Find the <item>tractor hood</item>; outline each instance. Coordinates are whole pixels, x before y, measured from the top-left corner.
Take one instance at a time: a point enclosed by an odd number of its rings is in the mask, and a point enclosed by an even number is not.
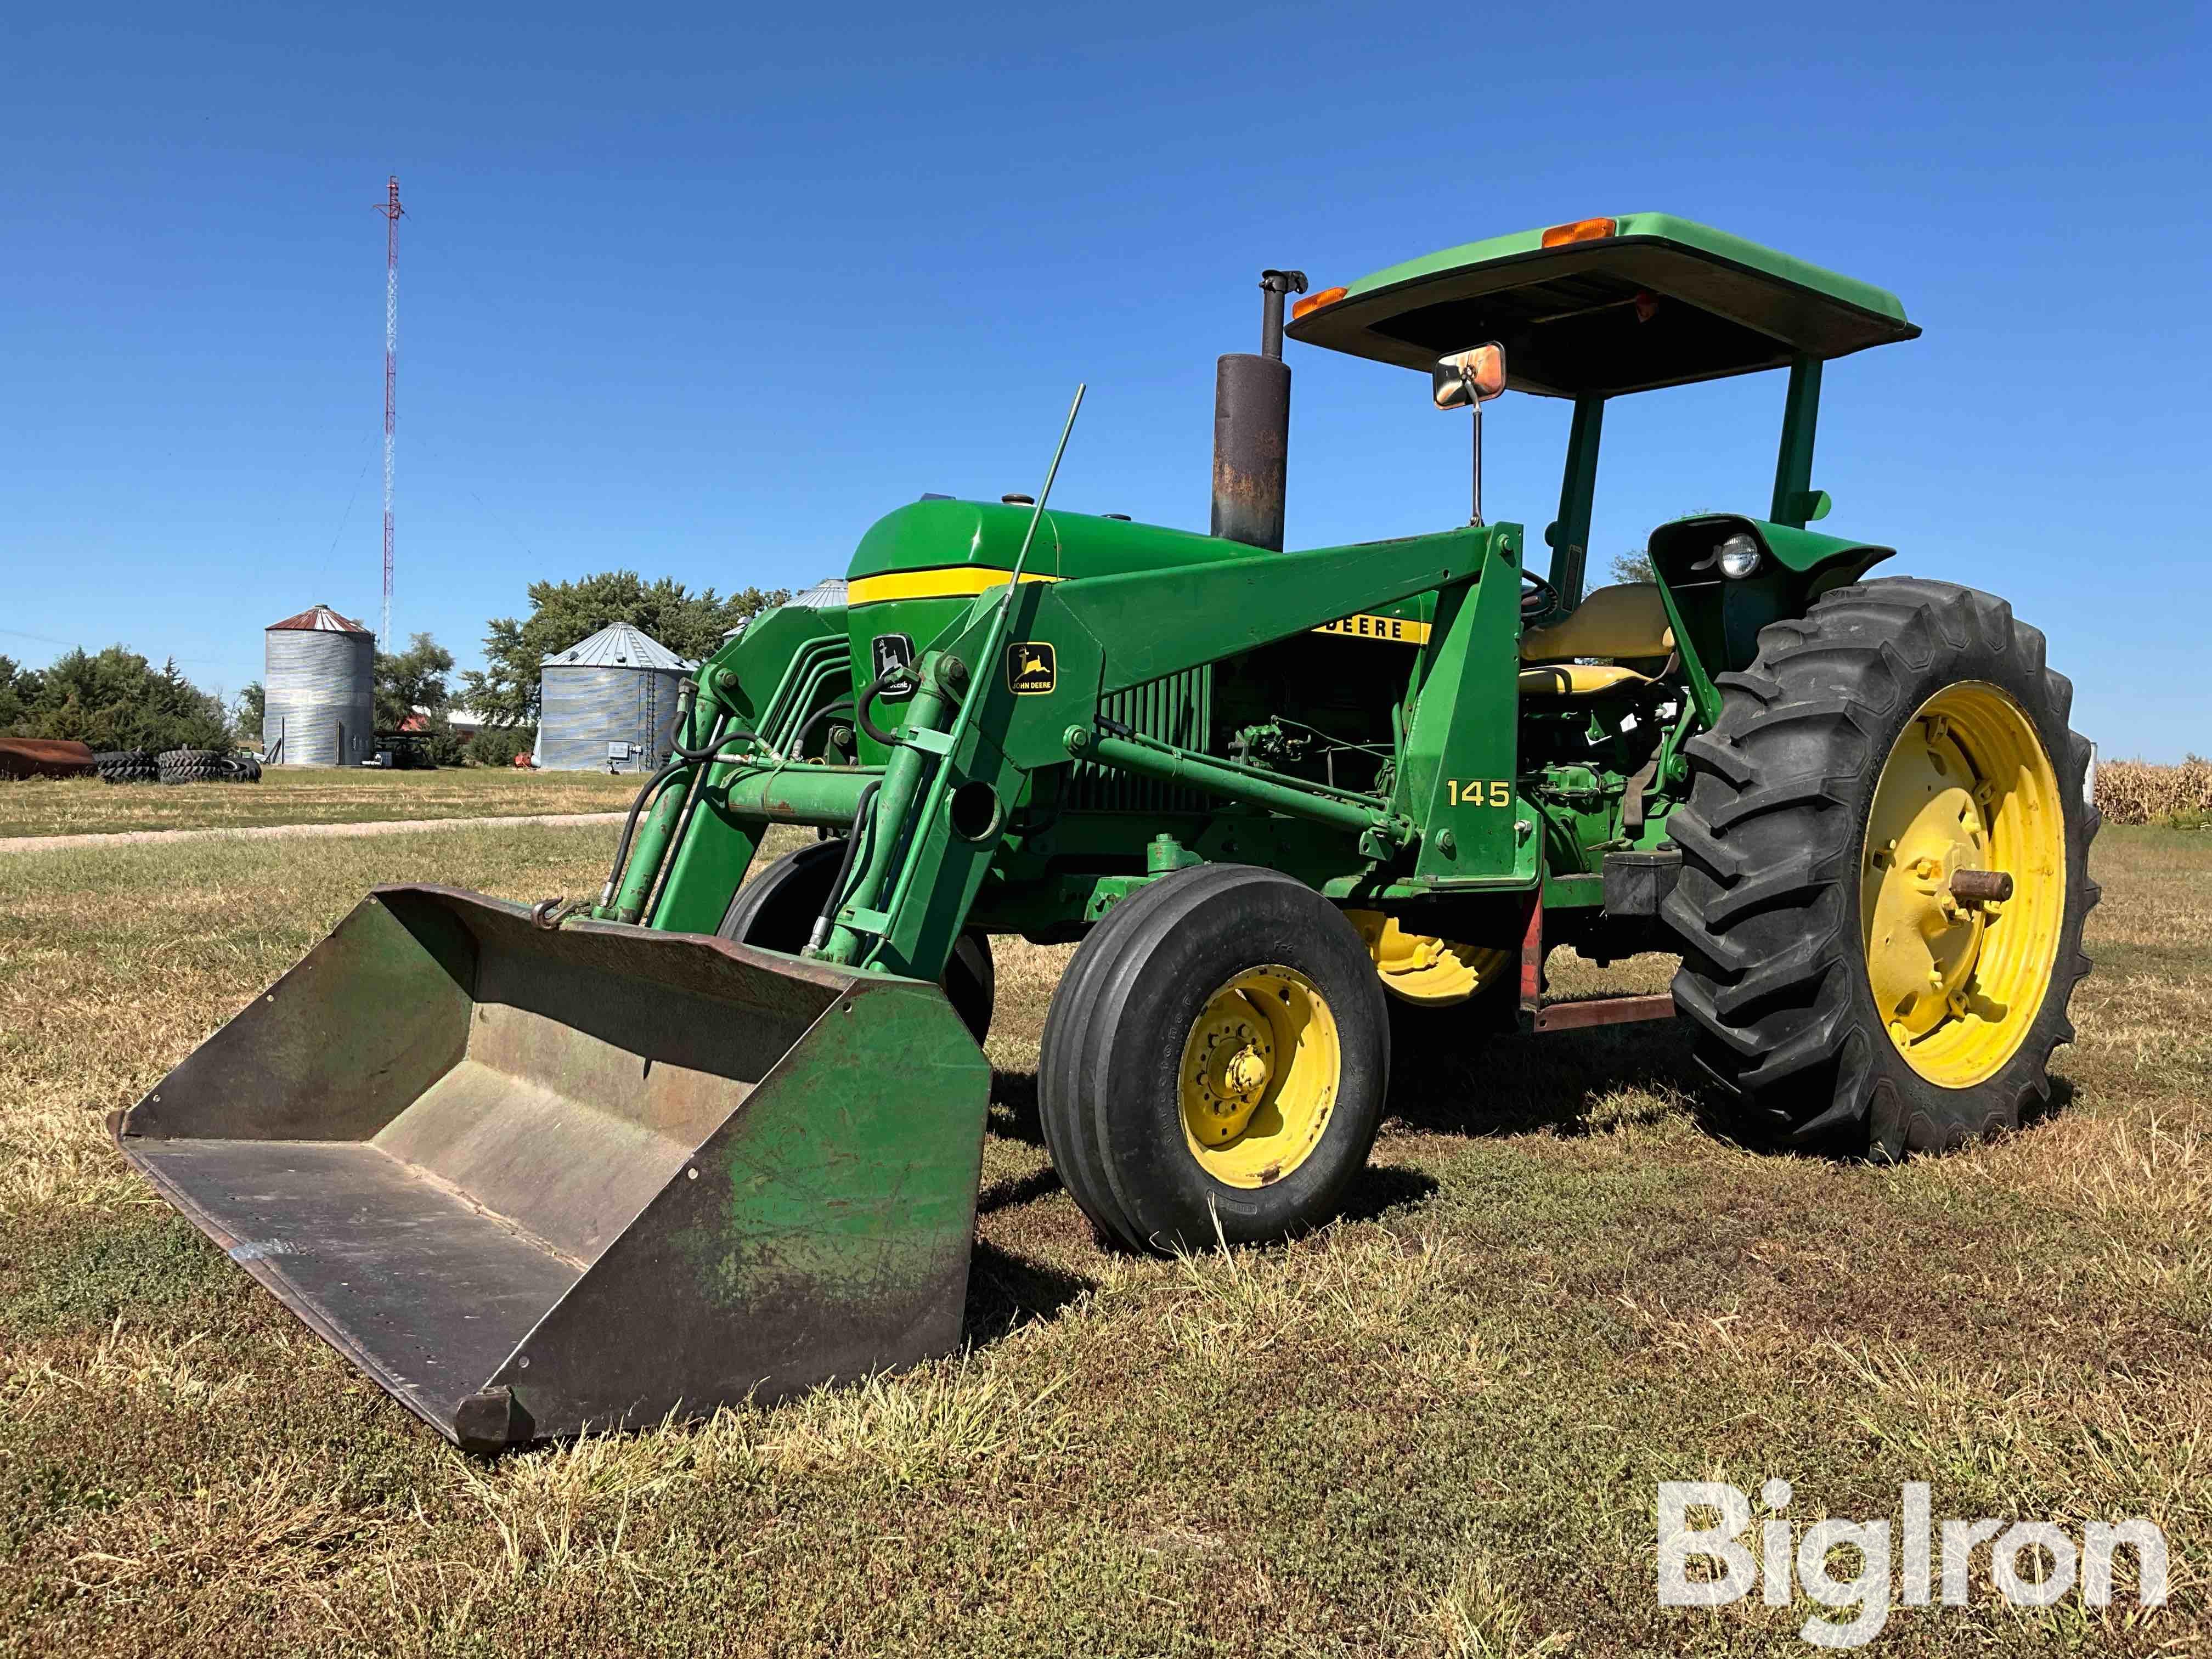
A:
[[[968,599],[1005,581],[1018,555],[1034,510],[1030,506],[931,499],[902,507],[882,518],[862,537],[848,567],[848,603],[852,608],[894,600]],[[1024,580],[1050,580],[1173,568],[1225,558],[1249,557],[1253,549],[1241,544],[1166,527],[1050,509],[1042,514],[1024,569]]]

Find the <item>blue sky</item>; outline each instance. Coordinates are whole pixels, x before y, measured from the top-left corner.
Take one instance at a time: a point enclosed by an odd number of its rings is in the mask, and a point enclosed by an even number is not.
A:
[[[838,570],[872,520],[927,489],[979,496],[1035,487],[1075,382],[1092,387],[1055,498],[1066,507],[1204,527],[1213,356],[1254,347],[1261,265],[1303,266],[1319,287],[1469,238],[1611,211],[1658,208],[1713,223],[1896,289],[1925,337],[1830,366],[1815,481],[1838,504],[1826,527],[1900,547],[1891,569],[1968,581],[2008,596],[2077,684],[2076,722],[2111,755],[2212,750],[2203,664],[2212,594],[2197,495],[2207,475],[2206,12],[2200,7],[1930,7],[1893,13],[1620,5],[968,9],[182,6],[13,12],[0,26],[0,199],[10,252],[0,272],[0,651],[29,663],[117,640],[231,691],[259,675],[262,627],[317,599],[374,620],[379,599],[384,179],[404,192],[396,632],[428,629],[470,664],[488,617],[520,611],[527,580],[625,566],[702,586],[797,585]],[[1297,348],[1289,539],[1310,546],[1437,528],[1464,518],[1464,419],[1434,416],[1416,375]],[[1768,374],[1627,400],[1609,412],[1593,565],[1682,511],[1765,503],[1782,377]],[[1541,526],[1553,514],[1565,407],[1513,396],[1490,416],[1489,514]]]

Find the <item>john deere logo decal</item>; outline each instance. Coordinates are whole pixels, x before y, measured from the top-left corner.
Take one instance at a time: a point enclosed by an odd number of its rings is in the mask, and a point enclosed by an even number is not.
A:
[[[910,636],[903,633],[890,633],[874,636],[872,641],[872,662],[876,674],[880,677],[895,667],[910,667],[914,660],[914,647]],[[884,702],[902,701],[911,696],[912,685],[907,680],[894,681],[881,696]]]
[[[1036,695],[1052,692],[1055,685],[1055,659],[1053,644],[1044,641],[1013,641],[1007,646],[1006,674],[1009,689],[1017,695]]]

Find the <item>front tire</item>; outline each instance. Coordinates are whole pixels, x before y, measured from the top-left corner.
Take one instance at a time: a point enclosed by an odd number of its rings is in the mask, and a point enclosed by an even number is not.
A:
[[[1747,1138],[1898,1158],[2011,1129],[2050,1092],[2049,1055],[2074,1035],[2067,1004],[2090,963],[2081,947],[2083,921],[2098,896],[2086,862],[2099,818],[2082,794],[2089,744],[2068,727],[2071,684],[2045,666],[2045,640],[1994,596],[1946,583],[1893,578],[1832,590],[1800,618],[1768,625],[1749,672],[1720,676],[1723,710],[1715,727],[1685,746],[1694,772],[1691,799],[1670,820],[1684,874],[1662,911],[1684,947],[1674,999],[1695,1026],[1698,1057],[1724,1088],[1718,1112]],[[1970,895],[2008,877],[2012,896],[1995,903]]]
[[[1334,906],[1293,878],[1255,867],[1217,864],[1165,876],[1124,900],[1089,934],[1055,991],[1043,1034],[1039,1069],[1040,1113],[1049,1152],[1064,1184],[1101,1233],[1133,1250],[1206,1249],[1219,1238],[1236,1244],[1279,1242],[1331,1218],[1371,1149],[1388,1088],[1391,1041],[1382,990],[1360,936]]]

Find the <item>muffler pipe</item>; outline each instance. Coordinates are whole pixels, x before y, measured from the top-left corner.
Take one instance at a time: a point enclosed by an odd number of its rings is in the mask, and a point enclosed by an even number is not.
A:
[[[1263,326],[1260,354],[1225,354],[1218,362],[1211,526],[1212,535],[1279,552],[1284,546],[1291,372],[1281,356],[1285,295],[1306,291],[1304,273],[1270,270],[1262,273]]]

